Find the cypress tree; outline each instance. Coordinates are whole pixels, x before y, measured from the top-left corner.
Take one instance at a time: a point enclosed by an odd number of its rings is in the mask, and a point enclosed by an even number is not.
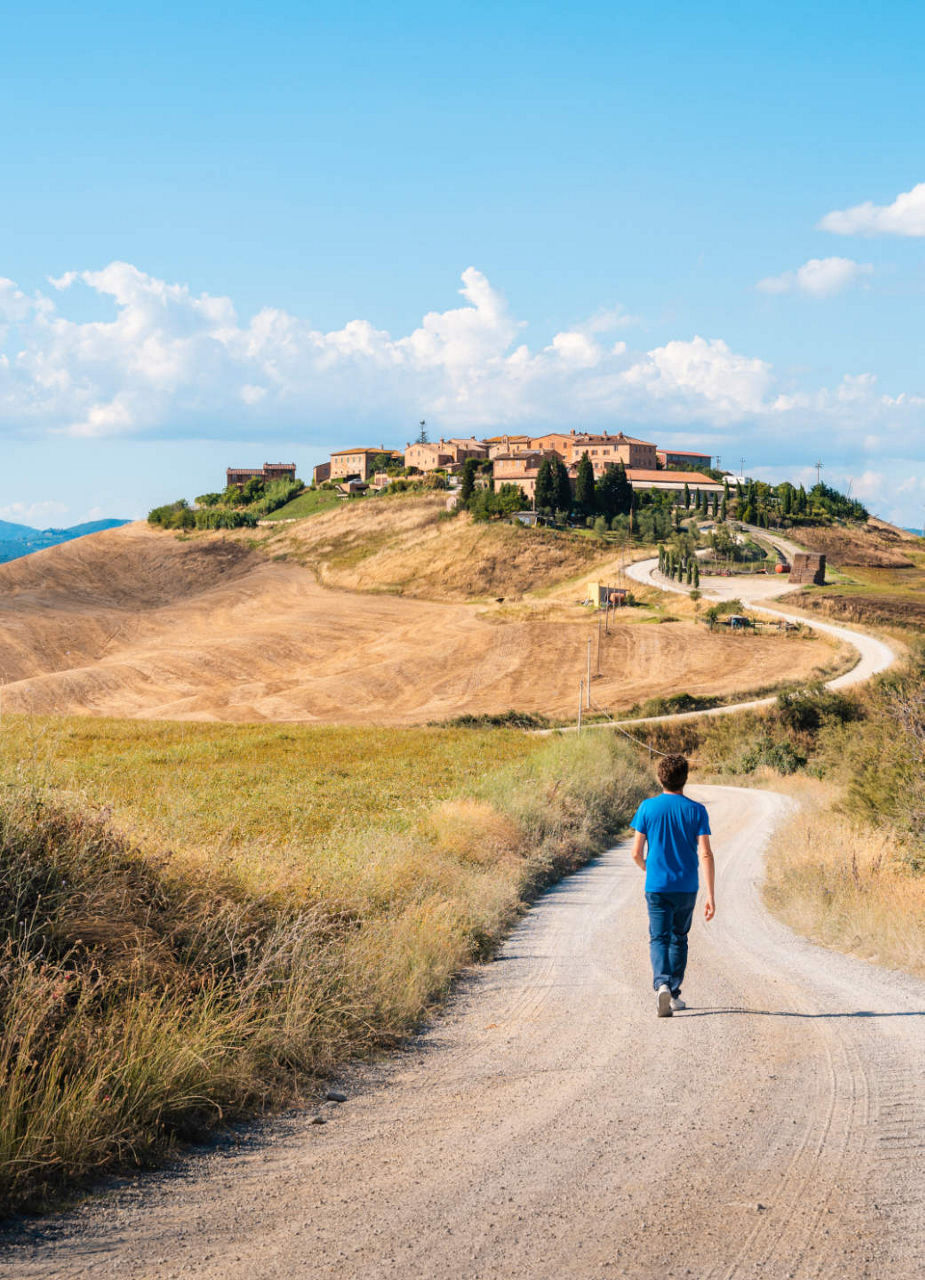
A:
[[[553,464],[555,492],[555,509],[570,513],[573,504],[571,484],[567,469],[564,463],[560,458],[556,457]]]
[[[580,514],[587,516],[593,514],[596,506],[595,499],[595,487],[593,466],[586,450],[582,455],[578,467],[575,488],[575,505]]]
[[[690,490],[688,483],[684,481],[683,492],[683,499],[685,510],[689,510],[690,508],[691,497]]]
[[[693,586],[699,589],[700,583],[700,577],[699,564],[696,559],[694,559],[693,566]]]
[[[555,485],[552,468],[549,458],[544,458],[539,467],[537,475],[535,493],[535,503],[537,510],[545,511],[554,509],[555,499]]]

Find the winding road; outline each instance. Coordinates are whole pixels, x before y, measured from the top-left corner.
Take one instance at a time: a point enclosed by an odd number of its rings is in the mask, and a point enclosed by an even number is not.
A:
[[[121,1183],[73,1212],[20,1231],[0,1259],[3,1280],[196,1277],[202,1280],[386,1280],[552,1280],[609,1275],[634,1280],[743,1280],[747,1277],[919,1280],[925,1272],[925,983],[814,947],[768,916],[758,895],[764,849],[792,802],[772,793],[713,786],[690,789],[711,811],[719,866],[717,918],[694,927],[684,1014],[656,1019],[648,972],[645,912],[639,875],[623,844],[548,892],[519,924],[496,960],[465,981],[446,1015],[402,1053],[343,1082],[348,1102],[328,1105],[324,1126],[298,1115],[244,1132],[240,1142],[193,1155],[173,1170]]]
[[[782,620],[795,621],[853,647],[859,658],[850,670],[826,682],[828,689],[842,689],[864,682],[888,669],[898,658],[897,652],[884,640],[854,628],[821,621],[798,610],[785,611],[771,607],[767,602],[795,589],[774,575],[740,575],[729,578],[702,575],[700,588],[704,599],[715,601],[738,599],[751,610]],[[771,696],[698,711],[613,722],[620,724],[654,723],[659,721],[692,719],[701,716],[718,716],[774,705],[776,698]],[[626,575],[643,585],[678,594],[689,594],[690,588],[669,580],[659,573],[657,557],[629,564],[625,570]],[[791,543],[775,537],[773,541],[790,554],[800,549]]]

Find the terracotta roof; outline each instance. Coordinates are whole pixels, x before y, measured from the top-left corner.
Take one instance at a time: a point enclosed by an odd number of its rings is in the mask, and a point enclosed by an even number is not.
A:
[[[656,451],[662,454],[674,456],[703,458],[704,457],[712,457],[712,455],[703,452],[668,449],[660,449]]]
[[[358,447],[334,451],[332,451],[330,456],[333,457],[350,454],[395,454],[401,451],[386,448],[378,447],[371,448],[365,447]]]
[[[719,485],[713,479],[698,472],[689,472],[626,468],[627,479],[641,483],[670,483],[675,486],[685,484],[698,484]]]

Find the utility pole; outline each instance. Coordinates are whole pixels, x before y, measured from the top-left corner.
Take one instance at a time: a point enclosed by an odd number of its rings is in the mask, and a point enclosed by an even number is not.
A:
[[[601,677],[601,655],[602,633],[603,620],[599,614],[598,625],[597,648],[597,676]]]
[[[744,457],[740,457],[740,475],[744,483],[745,477],[745,461]]]
[[[587,642],[587,680],[586,695],[587,709],[591,710],[591,671],[592,649],[592,637],[590,635]]]
[[[818,460],[813,464],[817,472],[817,485],[821,484],[821,470],[824,469],[824,464]]]
[[[584,680],[581,678],[579,686],[579,697],[578,712],[577,731],[580,736],[582,726],[582,719],[584,696]]]

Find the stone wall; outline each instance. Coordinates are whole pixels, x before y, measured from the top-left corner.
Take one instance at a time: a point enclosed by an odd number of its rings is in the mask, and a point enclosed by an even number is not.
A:
[[[809,585],[807,584],[823,585],[825,581],[826,559],[824,554],[810,552],[808,553],[798,553],[793,556],[789,582],[796,584]]]

